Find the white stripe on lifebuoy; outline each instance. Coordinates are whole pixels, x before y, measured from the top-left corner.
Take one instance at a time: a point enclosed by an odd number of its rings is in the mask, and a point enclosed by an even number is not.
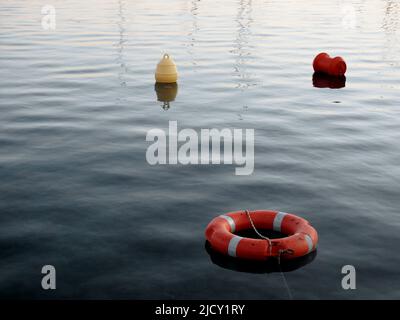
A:
[[[234,221],[230,216],[224,215],[220,215],[220,217],[226,220],[229,224],[231,229],[230,231],[233,233],[235,232],[236,228],[235,222]]]
[[[275,217],[273,223],[273,230],[276,231],[281,232],[281,227],[283,219],[287,214],[287,213],[282,212],[278,212]]]
[[[228,247],[228,255],[232,257],[236,257],[236,252],[237,246],[242,238],[243,237],[238,236],[234,236],[230,241]]]
[[[310,253],[312,251],[313,247],[313,242],[311,237],[307,234],[305,236],[306,243],[307,241],[308,249],[308,253]]]

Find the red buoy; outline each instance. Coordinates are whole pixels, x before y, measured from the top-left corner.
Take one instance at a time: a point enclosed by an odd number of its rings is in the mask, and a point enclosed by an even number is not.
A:
[[[319,53],[315,58],[313,62],[313,67],[315,72],[321,72],[329,75],[336,76],[342,76],[346,73],[347,68],[346,64],[343,58],[339,57],[332,58],[326,53]]]

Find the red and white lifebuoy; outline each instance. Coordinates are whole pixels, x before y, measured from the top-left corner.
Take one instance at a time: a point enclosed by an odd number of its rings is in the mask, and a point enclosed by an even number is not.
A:
[[[234,257],[255,260],[264,260],[270,257],[281,257],[287,259],[301,257],[315,250],[318,240],[318,235],[315,229],[310,225],[308,221],[293,214],[275,211],[265,210],[258,210],[249,212],[243,211],[233,212],[221,215],[213,219],[206,228],[205,235],[212,248],[220,253]],[[251,220],[256,228],[277,231],[287,235],[287,237],[276,239],[256,239],[241,237],[233,233],[248,229],[252,229]]]

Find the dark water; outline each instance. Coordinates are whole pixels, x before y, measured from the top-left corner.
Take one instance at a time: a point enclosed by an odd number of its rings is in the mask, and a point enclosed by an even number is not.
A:
[[[318,251],[308,262],[284,274],[293,298],[317,299],[400,298],[399,243],[400,209],[400,83],[400,3],[396,1],[263,1],[259,0],[189,1],[51,1],[57,12],[57,30],[42,30],[41,1],[2,1],[0,10],[0,297],[31,298],[154,298],[287,299],[288,293],[280,272],[246,272],[215,263],[205,248],[204,228],[212,218],[227,211],[243,209],[274,209],[295,213],[309,220],[318,231],[320,239]],[[249,176],[235,176],[233,167],[228,165],[199,166],[187,165],[150,166],[145,160],[147,131],[153,128],[167,129],[169,120],[177,120],[179,128],[255,128],[255,172]],[[345,57],[349,67],[345,87],[335,90],[314,87],[311,64],[313,57],[322,50]],[[163,52],[169,52],[177,62],[180,74],[178,93],[167,112],[163,110],[154,90],[154,69]],[[41,267],[48,263],[57,268],[57,290],[48,292],[41,289]],[[357,272],[357,289],[344,291],[341,286],[341,267],[347,264],[355,265]],[[351,5],[356,23],[344,21],[343,10]]]

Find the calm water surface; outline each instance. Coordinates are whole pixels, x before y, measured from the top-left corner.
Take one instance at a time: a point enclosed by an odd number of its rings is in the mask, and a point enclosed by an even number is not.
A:
[[[205,249],[203,232],[209,221],[218,214],[239,209],[274,209],[299,214],[315,225],[320,237],[318,252],[304,265],[285,274],[292,296],[303,299],[328,298],[400,298],[400,279],[398,245],[400,238],[400,103],[400,1],[316,1],[219,0],[51,1],[57,12],[56,31],[44,31],[41,26],[43,1],[0,1],[0,10],[0,296],[20,298],[156,298],[287,299],[289,295],[279,272],[250,272],[220,265]],[[255,128],[255,172],[249,176],[235,176],[233,166],[150,166],[145,160],[147,131],[153,128],[167,129],[169,120],[177,120],[179,128]],[[348,64],[346,87],[338,90],[315,88],[312,81],[311,59],[321,50],[343,56]],[[178,64],[180,75],[177,98],[165,112],[154,91],[154,69],[163,52],[169,52]],[[41,266],[51,264],[57,268],[57,291],[41,290]],[[348,263],[357,268],[357,290],[346,291],[341,288],[341,267]],[[354,9],[355,24],[344,23],[344,14],[349,6]]]

